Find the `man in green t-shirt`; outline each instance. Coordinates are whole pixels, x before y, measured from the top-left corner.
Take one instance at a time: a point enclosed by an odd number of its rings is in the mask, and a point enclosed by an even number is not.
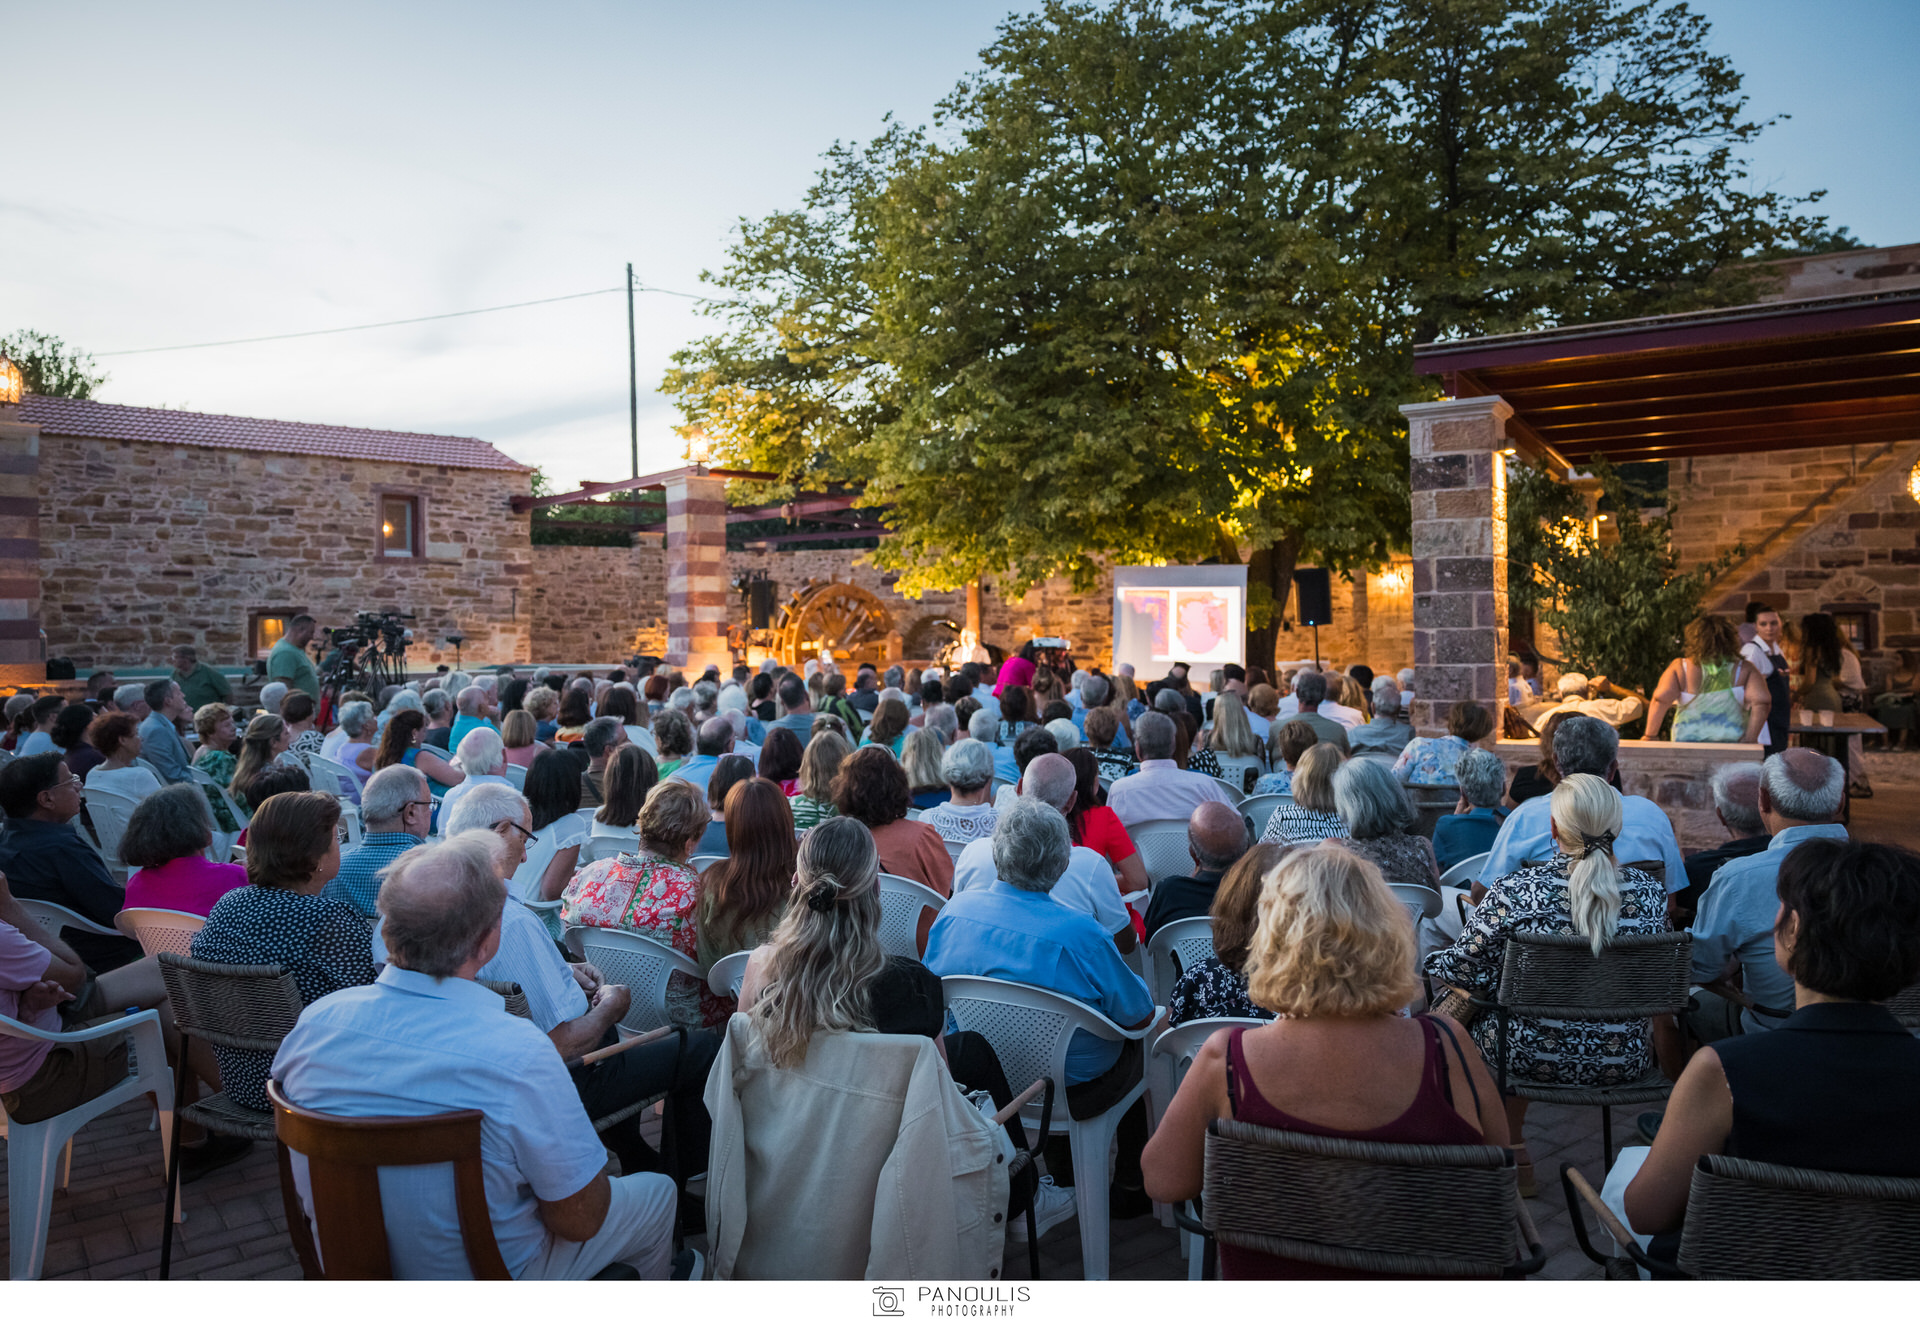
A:
[[[189,709],[194,710],[211,703],[225,703],[231,701],[232,694],[229,682],[216,668],[199,661],[196,649],[189,645],[179,645],[172,649],[173,677],[180,687],[187,700]]]
[[[289,621],[285,635],[270,651],[267,670],[267,681],[279,680],[286,683],[290,688],[305,692],[317,701],[319,697],[319,685],[317,669],[305,649],[316,632],[316,621],[311,615],[301,614]]]

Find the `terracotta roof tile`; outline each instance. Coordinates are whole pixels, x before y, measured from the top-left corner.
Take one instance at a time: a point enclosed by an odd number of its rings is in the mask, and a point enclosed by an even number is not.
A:
[[[45,434],[321,456],[332,458],[507,471],[532,471],[482,440],[474,438],[357,428],[107,404],[96,401],[29,395],[20,404],[20,420],[38,425]]]

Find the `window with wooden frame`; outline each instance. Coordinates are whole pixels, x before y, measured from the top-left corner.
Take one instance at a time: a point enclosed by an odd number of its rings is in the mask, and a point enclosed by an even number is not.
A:
[[[424,500],[417,494],[398,492],[378,492],[377,496],[379,517],[378,542],[381,558],[419,558],[424,556]]]
[[[290,621],[303,611],[293,609],[279,610],[261,610],[250,612],[248,625],[249,655],[256,659],[265,659],[276,644],[284,638]]]

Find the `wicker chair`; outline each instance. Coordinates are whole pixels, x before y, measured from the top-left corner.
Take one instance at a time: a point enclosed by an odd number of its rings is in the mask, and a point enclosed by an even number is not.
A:
[[[273,1052],[298,1020],[303,1004],[293,976],[278,965],[229,965],[199,960],[163,950],[156,956],[182,1041],[196,1037],[214,1046],[245,1051]],[[159,1278],[169,1279],[180,1156],[179,1129],[184,1119],[215,1133],[265,1141],[275,1137],[271,1112],[254,1110],[232,1100],[224,1091],[188,1106],[186,1097],[188,1069],[175,1070],[175,1089]]]
[[[1885,1002],[1886,1007],[1898,1019],[1902,1026],[1913,1032],[1920,1033],[1920,983],[1916,983]]]
[[[1854,1175],[1796,1168],[1718,1155],[1702,1156],[1693,1173],[1676,1264],[1649,1258],[1574,1166],[1562,1166],[1562,1182],[1581,1251],[1613,1272],[1624,1259],[1657,1278],[1734,1279],[1912,1279],[1920,1276],[1920,1179]],[[1580,1203],[1592,1209],[1626,1255],[1625,1259],[1595,1251]]]
[[[1409,1145],[1346,1140],[1268,1128],[1217,1118],[1208,1127],[1201,1221],[1180,1214],[1181,1226],[1224,1244],[1330,1268],[1376,1273],[1471,1278],[1520,1278],[1540,1270],[1547,1257],[1518,1193],[1516,1157],[1508,1147]]]
[[[1509,1087],[1510,1028],[1513,1017],[1594,1022],[1624,1022],[1686,1012],[1691,982],[1691,933],[1619,934],[1595,957],[1585,936],[1536,933],[1515,934],[1507,942],[1496,1000],[1473,999],[1474,1006],[1495,1013],[1498,1038],[1496,1072],[1501,1094],[1563,1105],[1598,1106],[1601,1111],[1604,1160],[1609,1169],[1613,1160],[1611,1109],[1614,1105],[1654,1103],[1667,1097],[1673,1086],[1656,1068],[1620,1087],[1581,1088],[1520,1082]]]

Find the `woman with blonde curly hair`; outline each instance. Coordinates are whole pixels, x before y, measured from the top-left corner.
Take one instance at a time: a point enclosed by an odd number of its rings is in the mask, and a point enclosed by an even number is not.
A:
[[[1155,1201],[1177,1203],[1201,1192],[1207,1127],[1214,1119],[1233,1119],[1269,1128],[1361,1141],[1443,1145],[1507,1143],[1507,1126],[1491,1074],[1471,1040],[1455,1025],[1433,1016],[1401,1017],[1400,1010],[1417,992],[1414,931],[1409,917],[1372,864],[1337,845],[1323,844],[1287,855],[1266,879],[1246,968],[1251,1001],[1281,1017],[1270,1024],[1222,1029],[1203,1046],[1143,1155],[1146,1190]],[[1333,1273],[1297,1261],[1222,1244],[1219,1261],[1223,1278],[1328,1278]]]
[[[1704,613],[1687,624],[1683,636],[1684,654],[1670,663],[1654,690],[1641,742],[1657,739],[1668,710],[1674,710],[1672,742],[1759,742],[1773,703],[1764,677],[1740,656],[1741,641],[1733,623],[1723,616]]]

